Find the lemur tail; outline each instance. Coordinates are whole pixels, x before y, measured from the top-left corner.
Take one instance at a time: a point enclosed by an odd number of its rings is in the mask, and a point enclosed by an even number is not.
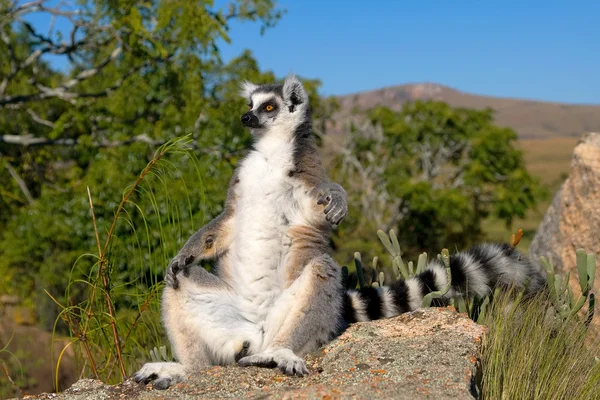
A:
[[[540,266],[533,264],[515,249],[507,244],[481,244],[473,247],[467,251],[450,255],[451,287],[447,294],[435,303],[444,305],[452,296],[476,296],[483,297],[491,292],[496,286],[517,287],[524,288],[526,293],[530,294],[542,290],[546,282],[546,274]],[[360,290],[350,290],[346,292],[344,307],[344,318],[347,323],[390,317],[420,308],[425,295],[433,291],[443,290],[447,283],[445,266],[437,259],[430,262],[422,273],[406,280],[400,279],[391,285],[377,288],[364,288]]]

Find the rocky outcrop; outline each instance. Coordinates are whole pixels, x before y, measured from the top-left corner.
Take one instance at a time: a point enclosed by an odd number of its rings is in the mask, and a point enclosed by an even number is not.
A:
[[[200,372],[187,382],[175,386],[165,391],[154,390],[149,386],[139,385],[130,380],[118,385],[110,386],[94,380],[82,380],[63,393],[51,397],[61,399],[94,399],[219,398],[263,398],[278,399],[311,398],[328,399],[341,398],[378,399],[465,399],[472,398],[479,349],[485,328],[474,323],[469,319],[451,309],[432,309],[420,310],[387,320],[354,324],[345,333],[322,349],[320,353],[307,358],[311,375],[304,378],[283,376],[279,371],[256,368],[224,367],[214,367]],[[34,398],[49,398],[47,394]]]
[[[576,290],[579,286],[577,282],[576,259],[575,249],[582,248],[589,253],[600,254],[600,133],[588,133],[583,136],[575,148],[568,177],[561,188],[555,195],[552,203],[546,213],[529,249],[530,256],[536,259],[541,256],[550,257],[558,271],[564,272],[571,271],[571,285]],[[595,293],[600,294],[600,279],[595,279]]]

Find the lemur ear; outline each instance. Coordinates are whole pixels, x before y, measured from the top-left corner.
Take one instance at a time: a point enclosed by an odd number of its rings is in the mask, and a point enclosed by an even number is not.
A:
[[[294,112],[297,106],[304,105],[308,105],[308,96],[302,84],[295,75],[290,75],[284,80],[283,91],[283,95],[284,101],[288,107],[290,112]]]
[[[240,84],[240,95],[246,99],[250,99],[251,94],[258,88],[258,85],[256,85],[248,81],[242,81]]]

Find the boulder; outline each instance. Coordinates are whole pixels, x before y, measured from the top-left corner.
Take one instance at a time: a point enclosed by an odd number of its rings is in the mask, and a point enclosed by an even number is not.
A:
[[[552,203],[546,213],[529,249],[529,254],[533,259],[537,259],[541,256],[551,258],[557,270],[561,272],[571,271],[571,286],[577,291],[579,287],[576,266],[576,249],[582,248],[588,253],[600,254],[600,133],[588,133],[582,136],[574,151],[569,174],[566,180],[554,197]],[[594,292],[600,295],[600,273],[596,272],[597,277],[594,287]],[[594,321],[598,324],[598,317]]]
[[[57,395],[42,394],[33,398],[80,399],[145,399],[168,398],[196,399],[209,398],[258,398],[281,399],[310,398],[329,399],[340,398],[377,399],[464,399],[473,398],[480,346],[485,328],[472,322],[469,318],[449,308],[431,308],[408,313],[394,318],[352,325],[346,332],[323,348],[320,352],[307,358],[311,375],[303,378],[283,376],[278,370],[255,368],[241,368],[236,366],[214,367],[200,371],[186,382],[174,386],[164,391],[154,390],[151,385],[144,386],[129,380],[113,386],[92,380],[81,380],[66,391]]]

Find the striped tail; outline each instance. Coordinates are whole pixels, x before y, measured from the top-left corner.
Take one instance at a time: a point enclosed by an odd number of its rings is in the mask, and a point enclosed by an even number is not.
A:
[[[483,297],[491,293],[496,286],[524,288],[527,294],[535,293],[543,289],[546,283],[546,272],[539,266],[533,264],[519,252],[508,244],[481,244],[473,247],[467,251],[450,255],[451,287],[447,294],[436,302],[440,305],[446,304],[451,297],[459,296],[463,297],[474,296]],[[346,292],[344,308],[344,318],[346,323],[366,321],[390,317],[420,308],[425,295],[433,291],[443,290],[447,283],[445,266],[437,259],[428,263],[424,272],[406,280],[400,279],[391,285],[377,288],[370,287]]]

